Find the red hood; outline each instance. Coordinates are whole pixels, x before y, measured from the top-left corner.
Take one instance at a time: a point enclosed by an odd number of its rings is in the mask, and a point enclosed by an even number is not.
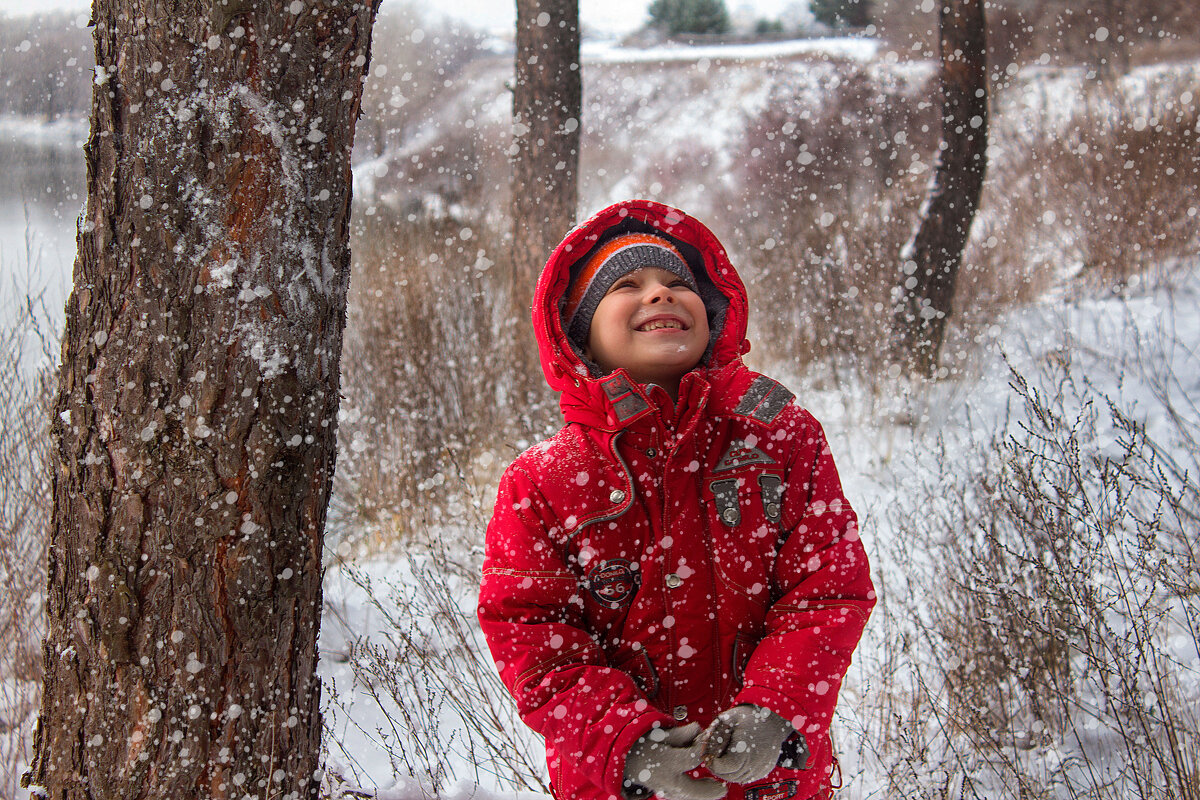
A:
[[[620,427],[611,411],[612,397],[604,389],[605,384],[612,386],[616,377],[625,375],[622,369],[610,376],[592,377],[584,361],[569,344],[561,319],[560,301],[568,287],[571,267],[587,255],[610,233],[637,231],[653,232],[672,240],[688,260],[705,297],[714,334],[707,359],[697,371],[710,374],[740,363],[741,356],[750,349],[746,337],[748,307],[745,288],[717,237],[701,222],[669,206],[645,200],[629,200],[607,207],[571,231],[550,256],[539,279],[533,301],[532,317],[543,371],[551,388],[561,393],[560,404],[568,421],[578,420],[603,427]],[[607,426],[599,419],[579,419],[580,415],[608,420]],[[713,306],[728,305],[714,315]]]

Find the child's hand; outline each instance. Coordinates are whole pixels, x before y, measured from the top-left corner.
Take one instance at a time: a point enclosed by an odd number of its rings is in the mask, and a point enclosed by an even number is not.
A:
[[[720,800],[728,791],[721,782],[709,779],[697,779],[685,774],[700,764],[703,756],[703,744],[695,740],[701,729],[698,723],[691,723],[685,726],[667,729],[655,728],[637,741],[627,754],[624,775],[627,784],[633,784],[635,789],[626,793],[630,797],[644,797],[646,793],[637,791],[641,786],[665,800]]]
[[[705,762],[711,772],[727,782],[741,784],[750,783],[766,777],[778,763],[783,743],[794,731],[792,725],[769,709],[750,704],[742,704],[721,713],[703,734]]]

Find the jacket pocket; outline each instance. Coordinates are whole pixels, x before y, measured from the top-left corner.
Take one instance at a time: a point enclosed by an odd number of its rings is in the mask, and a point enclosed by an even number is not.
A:
[[[781,482],[775,474],[749,469],[735,475],[725,474],[711,477],[704,482],[702,494],[707,525],[711,541],[715,571],[720,581],[765,609],[770,603],[770,576],[779,534]]]
[[[644,648],[638,651],[631,657],[620,663],[616,668],[630,676],[638,687],[648,699],[655,699],[660,689],[658,673]]]
[[[733,698],[742,687],[744,680],[745,671],[751,656],[758,642],[758,638],[744,632],[740,631],[735,634],[732,649],[729,660],[729,678],[725,704],[731,703]]]

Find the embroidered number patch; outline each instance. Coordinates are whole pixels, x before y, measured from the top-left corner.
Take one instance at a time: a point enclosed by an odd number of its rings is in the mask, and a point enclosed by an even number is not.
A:
[[[611,559],[600,562],[588,571],[585,578],[584,585],[596,600],[612,608],[618,608],[630,602],[640,586],[640,574],[634,564],[624,559]]]

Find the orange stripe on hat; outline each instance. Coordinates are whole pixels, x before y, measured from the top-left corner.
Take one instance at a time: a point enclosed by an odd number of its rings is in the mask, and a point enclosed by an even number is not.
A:
[[[584,327],[590,326],[590,319],[600,301],[615,281],[627,273],[646,267],[660,267],[680,276],[695,290],[695,278],[681,253],[673,244],[661,237],[647,233],[630,233],[615,237],[592,254],[573,278],[567,292],[563,316],[566,328],[570,329],[575,321],[575,316],[586,298],[590,309]]]

